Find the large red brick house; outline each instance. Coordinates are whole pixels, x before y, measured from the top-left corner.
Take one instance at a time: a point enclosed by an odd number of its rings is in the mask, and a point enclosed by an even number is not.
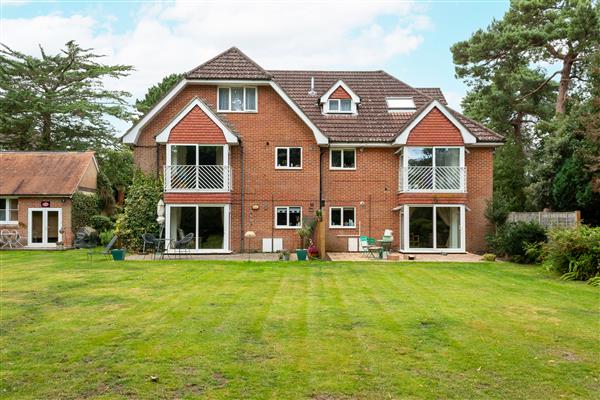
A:
[[[440,88],[413,88],[383,71],[297,71],[265,70],[236,48],[232,48],[194,69],[124,135],[122,141],[133,146],[136,165],[146,172],[164,175],[167,238],[176,238],[191,232],[196,235],[195,248],[197,252],[233,252],[250,249],[244,241],[244,231],[256,232],[253,249],[294,249],[300,244],[296,231],[304,218],[311,217],[321,208],[326,227],[327,251],[356,250],[359,234],[380,238],[386,228],[394,231],[394,248],[407,252],[478,252],[484,249],[484,237],[489,227],[484,215],[485,204],[492,196],[492,165],[494,148],[503,144],[503,137],[449,108]]]

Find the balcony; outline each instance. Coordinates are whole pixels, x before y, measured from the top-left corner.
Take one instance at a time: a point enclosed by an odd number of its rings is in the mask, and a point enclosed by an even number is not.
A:
[[[466,186],[466,167],[448,166],[409,166],[404,168],[400,168],[399,175],[399,192],[429,192],[452,193],[464,193]]]
[[[231,167],[228,165],[166,165],[164,168],[164,186],[165,192],[227,192],[231,191]]]

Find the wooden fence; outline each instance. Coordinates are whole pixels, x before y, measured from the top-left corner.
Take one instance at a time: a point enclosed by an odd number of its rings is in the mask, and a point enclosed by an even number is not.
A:
[[[520,221],[529,222],[536,222],[545,228],[571,228],[577,226],[580,222],[580,211],[573,211],[571,212],[510,212],[507,219],[507,222],[516,222]]]

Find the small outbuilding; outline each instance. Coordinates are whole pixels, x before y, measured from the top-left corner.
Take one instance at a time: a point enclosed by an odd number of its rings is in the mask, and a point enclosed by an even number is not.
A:
[[[95,194],[97,187],[98,166],[93,152],[14,152],[0,152],[0,231],[4,234],[17,231],[21,238],[20,243],[28,248],[54,248],[58,245],[72,247],[74,236],[71,220],[72,197],[77,192]]]

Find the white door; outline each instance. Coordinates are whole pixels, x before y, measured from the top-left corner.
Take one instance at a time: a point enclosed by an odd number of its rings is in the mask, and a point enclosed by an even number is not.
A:
[[[62,242],[62,209],[58,208],[30,208],[28,211],[28,245],[36,247],[55,247],[57,242]]]

